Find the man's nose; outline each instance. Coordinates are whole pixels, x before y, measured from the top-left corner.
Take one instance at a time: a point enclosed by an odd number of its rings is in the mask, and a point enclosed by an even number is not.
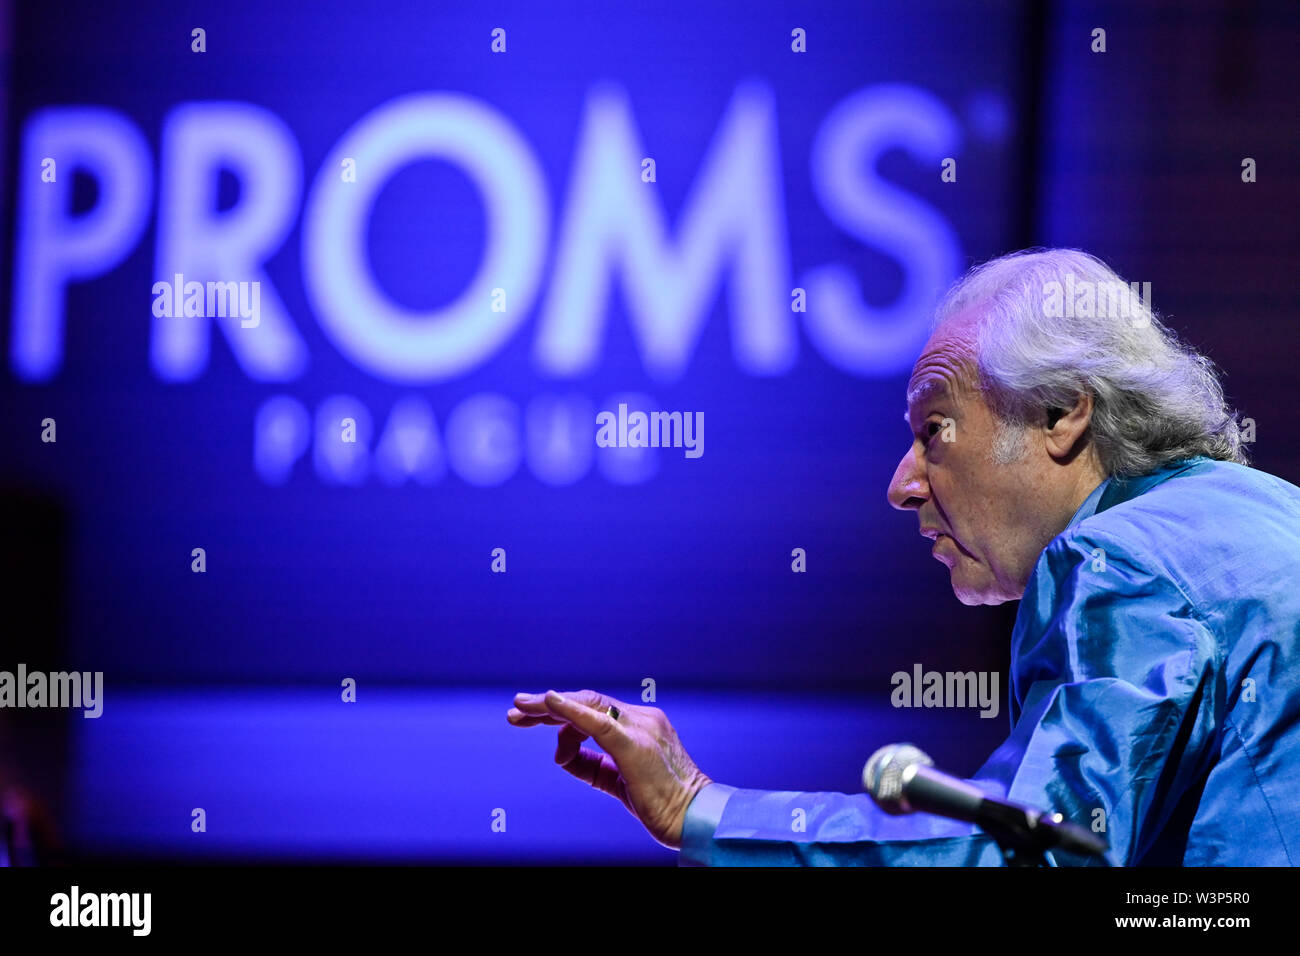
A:
[[[917,510],[929,497],[929,491],[923,468],[918,460],[913,446],[902,459],[896,469],[888,489],[888,498],[891,505],[900,510]]]

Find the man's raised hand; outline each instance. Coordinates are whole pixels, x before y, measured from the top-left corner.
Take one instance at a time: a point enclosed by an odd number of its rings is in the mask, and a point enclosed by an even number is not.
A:
[[[679,850],[686,810],[694,796],[711,780],[698,769],[683,747],[665,713],[657,707],[631,705],[588,689],[574,692],[518,695],[507,715],[509,722],[520,727],[548,724],[560,726],[555,759],[567,771],[592,786],[619,799],[660,844]],[[604,754],[580,746],[588,737],[601,746]],[[619,712],[617,721],[607,711],[611,705]]]

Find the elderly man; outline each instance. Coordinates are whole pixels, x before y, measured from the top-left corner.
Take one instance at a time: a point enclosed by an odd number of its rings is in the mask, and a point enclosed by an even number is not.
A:
[[[1053,810],[1104,833],[1114,864],[1288,865],[1300,859],[1300,488],[1246,466],[1239,432],[1209,361],[1177,340],[1103,262],[1075,250],[1051,250],[1010,255],[973,270],[949,292],[910,379],[906,417],[913,437],[887,492],[895,508],[914,511],[963,604],[1020,603],[1011,640],[1011,734],[970,782],[994,796]],[[888,817],[864,795],[744,790],[713,782],[692,763],[662,711],[582,692],[517,696],[507,718],[516,725],[559,724],[557,763],[623,802],[661,844],[680,849],[683,864],[999,865],[1003,860],[992,838],[972,826],[926,815]],[[791,832],[795,807],[806,811],[806,829]],[[590,736],[606,754],[579,746]],[[1054,863],[1085,862],[1057,854]]]

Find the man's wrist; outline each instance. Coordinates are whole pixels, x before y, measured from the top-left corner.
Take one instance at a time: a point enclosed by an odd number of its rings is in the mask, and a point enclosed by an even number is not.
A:
[[[679,866],[698,866],[707,865],[707,849],[720,822],[725,807],[730,797],[738,788],[711,781],[698,791],[687,808],[681,834]]]

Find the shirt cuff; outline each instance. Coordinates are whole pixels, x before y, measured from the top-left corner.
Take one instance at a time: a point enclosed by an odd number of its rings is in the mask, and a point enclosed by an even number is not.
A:
[[[730,796],[738,788],[718,783],[710,783],[698,792],[688,807],[683,825],[682,838],[678,866],[706,866],[713,835],[719,824],[725,807]]]

